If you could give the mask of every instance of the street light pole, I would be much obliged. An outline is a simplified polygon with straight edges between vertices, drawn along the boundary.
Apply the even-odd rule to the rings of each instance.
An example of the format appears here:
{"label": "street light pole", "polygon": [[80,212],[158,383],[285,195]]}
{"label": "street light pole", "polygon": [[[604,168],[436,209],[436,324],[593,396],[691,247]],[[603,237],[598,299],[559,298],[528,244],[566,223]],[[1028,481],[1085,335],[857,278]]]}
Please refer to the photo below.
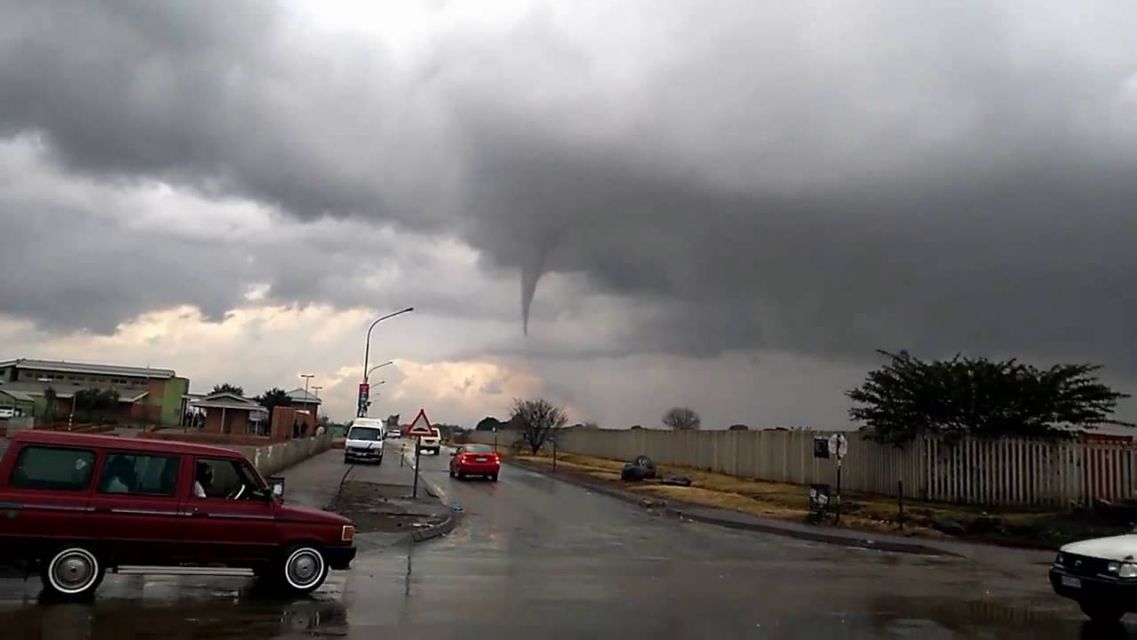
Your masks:
{"label": "street light pole", "polygon": [[394,364],[394,360],[390,360],[383,363],[372,367],[368,370],[364,378],[365,383],[368,380],[372,372],[382,367]]}
{"label": "street light pole", "polygon": [[370,339],[372,331],[377,324],[382,321],[403,314],[414,311],[414,307],[408,307],[402,310],[382,316],[375,320],[370,326],[366,334],[365,349],[365,356],[363,370],[363,382],[367,383],[368,373]]}
{"label": "street light pole", "polygon": [[367,407],[370,403],[368,382],[370,371],[368,367],[369,361],[370,342],[371,334],[376,325],[382,321],[396,316],[414,311],[414,307],[408,307],[399,311],[382,316],[371,323],[366,334],[365,347],[365,354],[362,373],[363,377],[360,387],[359,402],[357,409],[357,417],[365,417],[367,414]]}
{"label": "street light pole", "polygon": [[305,379],[305,396],[304,400],[306,404],[308,400],[308,393],[310,380],[316,376],[313,374],[300,374],[300,377]]}

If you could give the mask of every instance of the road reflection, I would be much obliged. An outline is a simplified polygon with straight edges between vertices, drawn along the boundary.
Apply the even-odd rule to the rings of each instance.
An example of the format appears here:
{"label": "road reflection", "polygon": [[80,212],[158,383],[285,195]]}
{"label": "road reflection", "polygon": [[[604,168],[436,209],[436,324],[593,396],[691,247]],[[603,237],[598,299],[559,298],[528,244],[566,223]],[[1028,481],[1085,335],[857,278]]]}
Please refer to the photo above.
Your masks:
{"label": "road reflection", "polygon": [[998,630],[998,637],[1019,638],[1048,638],[1052,637],[1102,640],[1132,637],[1126,624],[1097,624],[1070,617],[1068,612],[1055,609],[1056,598],[1040,599],[1017,603],[1014,607],[1007,603],[971,600],[961,597],[910,597],[892,595],[875,598],[872,603],[876,630],[881,637],[926,635],[931,630],[948,631],[958,637],[975,637]]}
{"label": "road reflection", "polygon": [[42,604],[34,606],[0,606],[0,627],[3,637],[24,639],[61,640],[123,640],[131,638],[196,639],[240,638],[259,639],[300,636],[309,637],[332,636],[341,637],[347,634],[347,611],[339,601],[315,599],[284,600],[247,591],[236,598],[166,603],[129,599],[101,599],[89,604]]}

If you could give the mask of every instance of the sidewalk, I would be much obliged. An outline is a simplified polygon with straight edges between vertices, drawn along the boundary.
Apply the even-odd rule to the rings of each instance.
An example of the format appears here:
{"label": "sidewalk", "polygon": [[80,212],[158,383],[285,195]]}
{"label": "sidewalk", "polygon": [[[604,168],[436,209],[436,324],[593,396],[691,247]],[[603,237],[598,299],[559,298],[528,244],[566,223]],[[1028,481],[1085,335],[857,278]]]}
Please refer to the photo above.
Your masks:
{"label": "sidewalk", "polygon": [[422,540],[447,532],[455,525],[452,511],[429,494],[420,481],[418,499],[412,498],[413,468],[408,464],[400,465],[400,441],[392,441],[381,465],[347,465],[343,463],[343,450],[331,449],[298,464],[280,474],[285,480],[285,502],[336,512],[352,519],[357,528],[357,544],[364,546],[393,544],[406,539]]}

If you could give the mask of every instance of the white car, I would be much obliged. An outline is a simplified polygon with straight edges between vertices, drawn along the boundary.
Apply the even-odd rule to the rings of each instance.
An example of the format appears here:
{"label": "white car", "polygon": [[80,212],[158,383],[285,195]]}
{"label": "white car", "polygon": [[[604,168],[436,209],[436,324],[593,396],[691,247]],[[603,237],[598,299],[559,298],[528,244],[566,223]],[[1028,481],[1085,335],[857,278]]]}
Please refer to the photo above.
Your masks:
{"label": "white car", "polygon": [[398,429],[389,429],[387,436],[389,438],[401,438],[401,431]]}
{"label": "white car", "polygon": [[1062,546],[1049,572],[1051,586],[1058,595],[1075,600],[1086,615],[1094,621],[1107,622],[1117,622],[1126,612],[1137,611],[1137,533],[1116,536],[1084,540]]}
{"label": "white car", "polygon": [[16,417],[16,409],[12,408],[0,408],[0,419],[8,419]]}
{"label": "white car", "polygon": [[433,429],[432,436],[420,436],[420,451],[424,453],[429,452],[438,455],[440,451],[441,441],[440,433],[438,429]]}
{"label": "white car", "polygon": [[386,427],[382,420],[363,418],[357,418],[353,422],[346,436],[344,451],[344,463],[349,464],[355,462],[373,462],[377,464],[382,464],[386,434]]}

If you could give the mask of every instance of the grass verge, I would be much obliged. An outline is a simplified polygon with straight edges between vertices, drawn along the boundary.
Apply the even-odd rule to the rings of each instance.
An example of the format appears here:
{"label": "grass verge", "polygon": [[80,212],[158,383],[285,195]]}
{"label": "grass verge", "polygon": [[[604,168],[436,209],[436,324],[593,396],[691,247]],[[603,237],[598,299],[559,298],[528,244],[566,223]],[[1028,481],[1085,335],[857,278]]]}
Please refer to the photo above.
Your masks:
{"label": "grass verge", "polygon": [[[840,526],[853,529],[926,538],[957,539],[1035,548],[1055,548],[1070,541],[1128,532],[1129,526],[1101,519],[1091,511],[1071,512],[1012,510],[994,510],[975,507],[906,500],[902,529],[896,498],[845,492]],[[557,461],[557,471],[645,496],[692,505],[720,508],[770,518],[801,522],[808,518],[808,486],[753,480],[682,467],[659,468],[659,476],[669,472],[684,475],[692,480],[692,487],[677,487],[660,484],[658,480],[629,483],[619,479],[624,462],[575,454],[559,454]],[[525,463],[551,468],[553,460],[547,455],[512,454],[503,445],[498,452]],[[949,521],[958,525],[960,531],[953,535],[944,534],[934,526]]]}

